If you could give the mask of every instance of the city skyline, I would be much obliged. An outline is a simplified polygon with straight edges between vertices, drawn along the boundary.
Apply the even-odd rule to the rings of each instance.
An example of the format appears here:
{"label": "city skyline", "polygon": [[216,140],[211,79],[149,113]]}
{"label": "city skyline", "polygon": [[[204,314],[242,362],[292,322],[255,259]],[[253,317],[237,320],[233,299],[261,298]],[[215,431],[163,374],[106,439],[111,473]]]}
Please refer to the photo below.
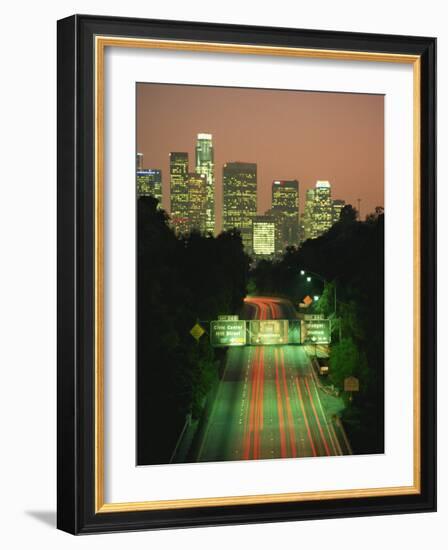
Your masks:
{"label": "city skyline", "polygon": [[[257,163],[257,214],[263,214],[271,208],[271,187],[274,180],[299,180],[300,214],[304,212],[306,190],[314,187],[316,180],[330,180],[334,196],[357,208],[357,199],[361,199],[361,218],[384,204],[384,96],[333,93],[268,90],[149,84],[137,84],[137,151],[143,154],[143,167],[162,170],[163,201],[162,206],[169,211],[170,181],[169,153],[179,150],[188,154],[191,170],[206,173],[206,166],[200,168],[198,161],[198,133],[213,142],[209,162],[214,168],[216,227],[218,233],[222,227],[222,194],[224,165],[234,162]],[[301,124],[291,134],[291,124],[295,124],[299,115]],[[261,128],[268,123],[270,131],[260,135]],[[315,147],[314,155],[310,155],[310,147]],[[261,117],[254,112],[258,106]],[[269,154],[262,155],[267,146]],[[167,110],[173,114],[165,118]],[[322,118],[322,109],[327,116]]]}
{"label": "city skyline", "polygon": [[[318,238],[339,221],[342,211],[346,204],[346,200],[333,198],[329,181],[317,180],[314,188],[306,190],[305,204],[303,214],[299,213],[299,193],[300,185],[297,180],[276,180],[272,182],[271,208],[261,214],[257,213],[258,184],[257,179],[257,164],[235,162],[223,164],[222,231],[237,229],[241,234],[243,246],[248,254],[257,257],[278,257],[290,246],[299,247],[305,240]],[[211,223],[216,217],[214,200],[210,204],[210,188],[215,179],[213,159],[212,134],[198,134],[198,140],[207,140],[207,149],[211,149],[211,155],[206,151],[207,163],[211,166],[201,167],[196,154],[196,172],[189,172],[189,158],[187,152],[170,152],[170,183],[169,192],[171,207],[169,214],[171,227],[178,235],[194,231],[204,234],[216,234]],[[143,169],[143,153],[136,152],[136,177],[137,197],[152,196],[157,199],[158,207],[162,208],[161,170],[155,169]],[[384,207],[376,207],[375,212],[384,211]]]}

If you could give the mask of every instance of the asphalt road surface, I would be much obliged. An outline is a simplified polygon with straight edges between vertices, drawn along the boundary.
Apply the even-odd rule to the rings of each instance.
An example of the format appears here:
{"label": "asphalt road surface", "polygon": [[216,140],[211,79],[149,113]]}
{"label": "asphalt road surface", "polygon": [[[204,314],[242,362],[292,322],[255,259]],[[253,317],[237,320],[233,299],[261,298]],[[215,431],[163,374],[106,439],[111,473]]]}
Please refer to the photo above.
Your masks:
{"label": "asphalt road surface", "polygon": [[[207,422],[203,430],[193,458],[197,461],[246,460],[340,455],[349,453],[349,446],[339,424],[335,423],[325,409],[325,400],[318,386],[318,381],[303,347],[299,345],[261,345],[228,348],[226,368]],[[294,309],[288,301],[277,298],[251,297],[246,299],[246,317],[256,319],[290,319],[295,317]]]}

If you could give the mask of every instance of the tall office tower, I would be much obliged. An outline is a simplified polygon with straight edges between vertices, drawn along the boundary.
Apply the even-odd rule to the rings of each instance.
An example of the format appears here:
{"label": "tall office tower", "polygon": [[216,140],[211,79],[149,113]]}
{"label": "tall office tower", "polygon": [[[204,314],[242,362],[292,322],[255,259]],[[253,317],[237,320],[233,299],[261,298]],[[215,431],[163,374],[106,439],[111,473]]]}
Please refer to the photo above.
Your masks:
{"label": "tall office tower", "polygon": [[189,213],[188,226],[189,231],[194,230],[204,233],[207,231],[207,218],[206,214],[207,194],[207,179],[204,174],[190,173],[189,172],[187,180]]}
{"label": "tall office tower", "polygon": [[276,223],[274,217],[263,215],[265,216],[255,216],[253,219],[253,224],[252,228],[253,232],[253,242],[252,246],[254,255],[260,257],[273,257],[276,252]]}
{"label": "tall office tower", "polygon": [[207,191],[206,214],[206,231],[214,234],[215,230],[215,188],[214,165],[214,152],[211,134],[200,133],[197,135],[196,152],[196,173],[203,174],[206,178]]}
{"label": "tall office tower", "polygon": [[272,183],[272,211],[277,214],[279,226],[279,241],[278,246],[282,252],[288,246],[297,246],[299,243],[299,182],[296,180],[277,180]]}
{"label": "tall office tower", "polygon": [[161,170],[157,169],[138,170],[136,174],[137,186],[137,197],[147,196],[151,196],[155,197],[158,201],[158,207],[161,208],[162,194],[162,175]]}
{"label": "tall office tower", "polygon": [[333,199],[333,224],[338,222],[340,219],[341,212],[345,205],[346,204],[344,200],[337,199]]}
{"label": "tall office tower", "polygon": [[240,231],[245,250],[248,254],[252,254],[252,220],[257,214],[257,166],[255,163],[231,162],[223,165],[223,201],[222,220],[223,230],[227,230],[236,229]]}
{"label": "tall office tower", "polygon": [[143,170],[143,154],[137,152],[136,157],[136,171],[140,171]]}
{"label": "tall office tower", "polygon": [[334,224],[333,211],[333,202],[331,198],[331,186],[329,182],[318,180],[314,189],[307,190],[306,196],[305,213],[305,233],[304,240],[318,237],[327,231]]}
{"label": "tall office tower", "polygon": [[330,182],[318,180],[315,186],[313,218],[313,231],[317,237],[326,232],[333,224],[333,202],[331,198],[331,187]]}
{"label": "tall office tower", "polygon": [[305,197],[305,205],[303,219],[303,241],[313,238],[313,229],[312,225],[314,206],[314,199],[315,189],[307,189]]}
{"label": "tall office tower", "polygon": [[282,233],[283,225],[283,220],[281,216],[278,211],[271,208],[264,213],[264,216],[269,218],[274,221],[275,225],[275,255],[281,256],[283,250],[283,231]]}
{"label": "tall office tower", "polygon": [[305,216],[303,213],[300,218],[299,229],[299,243],[302,244],[305,240]]}
{"label": "tall office tower", "polygon": [[188,198],[188,187],[187,183],[188,175],[188,153],[184,152],[170,152],[170,205],[171,223],[178,235],[188,230],[189,205]]}

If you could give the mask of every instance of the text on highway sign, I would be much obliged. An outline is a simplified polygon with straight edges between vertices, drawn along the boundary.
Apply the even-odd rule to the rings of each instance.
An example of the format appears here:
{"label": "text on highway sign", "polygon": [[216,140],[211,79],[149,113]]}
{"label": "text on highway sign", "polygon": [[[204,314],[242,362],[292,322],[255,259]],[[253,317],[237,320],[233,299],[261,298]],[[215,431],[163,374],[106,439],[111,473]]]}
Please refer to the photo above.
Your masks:
{"label": "text on highway sign", "polygon": [[327,319],[325,320],[306,320],[302,321],[302,325],[301,338],[303,344],[327,344],[331,343],[331,321]]}
{"label": "text on highway sign", "polygon": [[238,320],[233,321],[231,320],[219,320],[217,321],[212,321],[210,325],[210,339],[211,345],[215,347],[226,346],[238,346],[246,344],[246,322]]}
{"label": "text on highway sign", "polygon": [[256,345],[263,345],[286,344],[288,343],[288,320],[251,320],[249,324],[250,343]]}

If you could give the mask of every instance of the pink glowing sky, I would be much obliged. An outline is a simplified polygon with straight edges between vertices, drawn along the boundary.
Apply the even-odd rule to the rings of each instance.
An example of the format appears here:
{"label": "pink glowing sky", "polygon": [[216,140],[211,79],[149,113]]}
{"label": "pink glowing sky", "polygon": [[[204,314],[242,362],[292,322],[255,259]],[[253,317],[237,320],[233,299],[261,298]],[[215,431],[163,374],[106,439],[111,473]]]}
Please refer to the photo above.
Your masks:
{"label": "pink glowing sky", "polygon": [[360,197],[362,217],[384,203],[384,96],[378,95],[293,91],[138,83],[137,88],[137,151],[144,154],[144,168],[157,168],[162,170],[164,208],[169,208],[169,151],[184,151],[189,153],[190,171],[194,171],[196,134],[201,133],[212,133],[215,159],[217,222],[220,229],[222,194],[222,167],[225,162],[238,161],[258,163],[258,209],[261,214],[271,207],[271,184],[274,179],[299,179],[300,210],[303,210],[305,190],[314,186],[316,180],[329,180],[332,186],[332,197],[342,199],[356,207]]}

